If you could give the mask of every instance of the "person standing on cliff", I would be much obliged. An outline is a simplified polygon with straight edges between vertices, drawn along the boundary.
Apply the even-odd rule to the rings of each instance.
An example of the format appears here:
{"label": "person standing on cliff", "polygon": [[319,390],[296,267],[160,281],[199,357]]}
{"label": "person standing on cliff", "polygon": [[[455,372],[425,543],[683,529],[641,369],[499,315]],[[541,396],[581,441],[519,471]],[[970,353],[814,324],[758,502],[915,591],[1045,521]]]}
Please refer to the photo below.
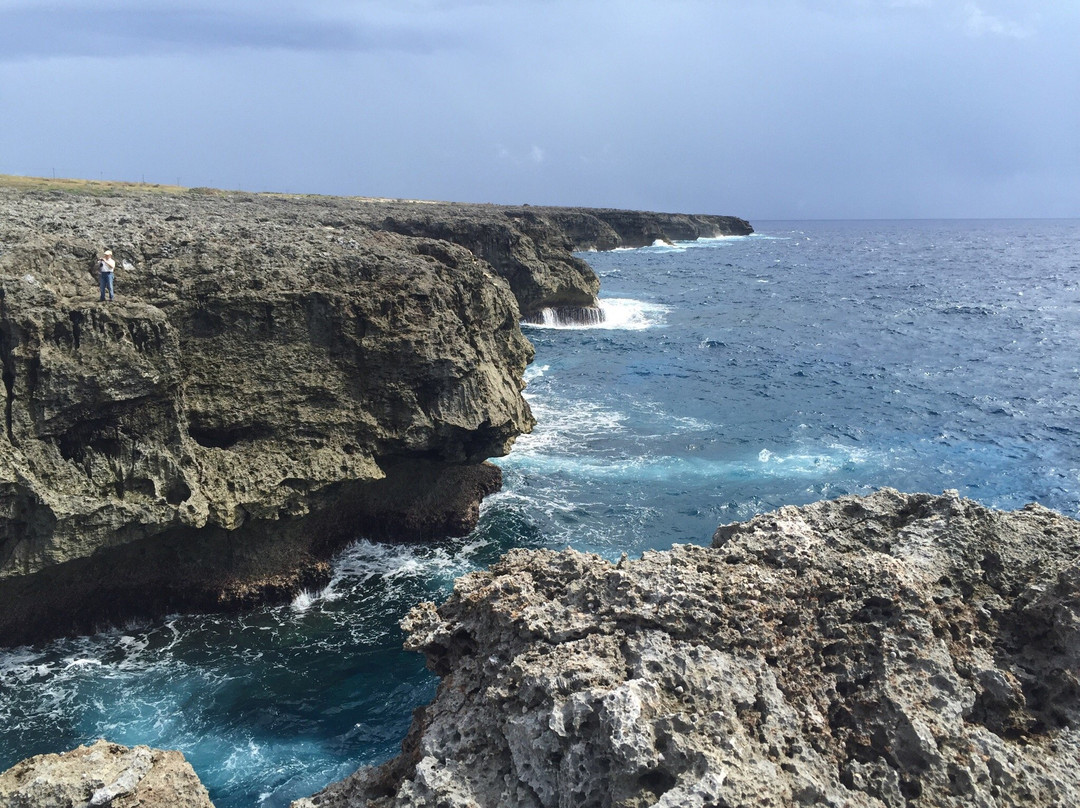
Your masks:
{"label": "person standing on cliff", "polygon": [[108,293],[108,300],[113,301],[113,282],[115,267],[115,261],[113,258],[111,250],[106,250],[98,263],[98,269],[100,293],[99,303],[105,301],[106,290]]}

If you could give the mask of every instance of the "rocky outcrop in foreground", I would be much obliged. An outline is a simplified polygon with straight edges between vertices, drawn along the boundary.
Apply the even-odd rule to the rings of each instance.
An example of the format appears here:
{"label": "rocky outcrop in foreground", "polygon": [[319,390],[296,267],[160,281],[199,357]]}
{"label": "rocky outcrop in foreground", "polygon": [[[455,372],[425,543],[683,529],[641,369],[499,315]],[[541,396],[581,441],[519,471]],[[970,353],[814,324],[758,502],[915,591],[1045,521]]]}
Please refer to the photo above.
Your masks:
{"label": "rocky outcrop in foreground", "polygon": [[213,808],[207,792],[181,752],[156,750],[145,746],[129,748],[99,740],[66,753],[39,755],[21,762],[0,775],[0,804],[6,808],[93,808],[98,805],[113,808]]}
{"label": "rocky outcrop in foreground", "polygon": [[1080,804],[1080,524],[1034,505],[1013,513],[995,512],[947,492],[943,497],[883,491],[866,498],[853,497],[770,513],[717,531],[712,547],[681,546],[614,563],[576,552],[514,551],[490,569],[461,578],[446,603],[420,605],[407,617],[408,646],[422,652],[442,680],[435,702],[417,712],[401,756],[380,767],[363,770],[295,807],[353,806],[515,806],[866,806],[1060,806]]}

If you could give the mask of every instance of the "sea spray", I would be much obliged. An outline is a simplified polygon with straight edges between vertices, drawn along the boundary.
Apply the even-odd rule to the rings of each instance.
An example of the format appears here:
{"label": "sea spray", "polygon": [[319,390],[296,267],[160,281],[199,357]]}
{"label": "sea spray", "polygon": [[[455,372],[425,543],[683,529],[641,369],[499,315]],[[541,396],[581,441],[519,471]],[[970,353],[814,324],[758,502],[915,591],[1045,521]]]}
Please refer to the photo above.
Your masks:
{"label": "sea spray", "polygon": [[533,328],[578,330],[589,329],[622,330],[642,330],[662,325],[669,308],[663,305],[637,300],[613,298],[599,300],[596,308],[575,309],[570,313],[557,309],[543,309],[539,317],[525,321],[522,325]]}

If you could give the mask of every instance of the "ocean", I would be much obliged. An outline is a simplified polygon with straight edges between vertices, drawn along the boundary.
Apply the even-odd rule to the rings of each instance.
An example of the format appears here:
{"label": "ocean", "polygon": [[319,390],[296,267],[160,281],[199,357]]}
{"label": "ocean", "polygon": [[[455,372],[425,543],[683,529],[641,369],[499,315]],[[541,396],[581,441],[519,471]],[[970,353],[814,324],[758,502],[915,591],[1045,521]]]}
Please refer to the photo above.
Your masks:
{"label": "ocean", "polygon": [[456,576],[489,564],[512,547],[576,548],[614,559],[680,543],[707,544],[716,526],[776,508],[885,487],[936,493],[949,489],[993,507],[1013,509],[1033,501],[1080,519],[1080,221],[756,222],[757,234],[583,255],[601,277],[604,324],[524,326],[537,351],[525,391],[539,423],[500,464],[505,488],[484,503],[478,529],[466,538],[422,546],[376,544],[361,537],[338,558],[332,584],[287,604],[235,616],[174,616],[155,622],[105,628],[94,636],[0,651],[0,771],[31,754],[61,751],[96,738],[183,750],[220,808],[282,807],[365,764],[382,762],[397,752],[414,708],[432,699],[436,683],[419,656],[402,651],[398,622],[414,603],[446,597]]}

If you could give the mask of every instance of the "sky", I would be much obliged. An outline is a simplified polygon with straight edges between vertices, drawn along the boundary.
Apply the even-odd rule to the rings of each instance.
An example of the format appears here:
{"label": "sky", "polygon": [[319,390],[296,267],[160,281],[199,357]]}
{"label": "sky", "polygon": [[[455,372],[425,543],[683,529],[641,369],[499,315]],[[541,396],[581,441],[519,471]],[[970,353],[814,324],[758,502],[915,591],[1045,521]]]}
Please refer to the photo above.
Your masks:
{"label": "sky", "polygon": [[748,219],[1080,217],[1080,0],[329,0],[0,0],[0,173],[150,182],[247,190],[522,204],[578,205],[737,215]]}

